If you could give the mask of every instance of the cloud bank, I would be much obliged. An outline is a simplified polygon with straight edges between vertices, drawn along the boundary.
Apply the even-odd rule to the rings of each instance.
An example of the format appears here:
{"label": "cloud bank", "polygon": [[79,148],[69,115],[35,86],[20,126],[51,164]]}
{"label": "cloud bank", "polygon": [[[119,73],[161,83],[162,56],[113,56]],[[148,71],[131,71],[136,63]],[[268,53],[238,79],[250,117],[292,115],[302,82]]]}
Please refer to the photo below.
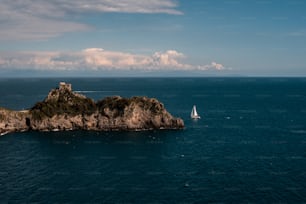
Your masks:
{"label": "cloud bank", "polygon": [[58,71],[63,70],[109,70],[142,70],[146,71],[175,70],[187,71],[196,70],[222,70],[227,69],[222,64],[214,62],[206,65],[193,65],[184,62],[186,58],[184,54],[174,50],[170,50],[163,52],[156,52],[151,55],[143,55],[121,52],[105,50],[101,48],[90,48],[79,51],[69,52],[56,52],[38,51],[16,52],[4,52],[0,53],[0,68],[5,69],[13,69],[20,70],[25,69]]}
{"label": "cloud bank", "polygon": [[179,15],[183,13],[176,9],[179,6],[175,0],[146,0],[144,1],[138,0],[61,0],[1,0],[0,7],[0,40],[43,40],[69,32],[73,32],[86,31],[92,29],[88,24],[76,22],[77,16],[86,15],[89,13],[136,13],[151,14],[160,13],[172,15]]}

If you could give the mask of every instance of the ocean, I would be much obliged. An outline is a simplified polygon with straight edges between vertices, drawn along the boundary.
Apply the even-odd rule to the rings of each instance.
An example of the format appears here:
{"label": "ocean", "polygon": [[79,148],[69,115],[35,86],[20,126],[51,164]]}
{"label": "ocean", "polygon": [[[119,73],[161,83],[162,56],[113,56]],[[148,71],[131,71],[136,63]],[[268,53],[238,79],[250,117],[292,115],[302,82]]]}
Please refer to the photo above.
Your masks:
{"label": "ocean", "polygon": [[[6,78],[0,80],[0,106],[16,110],[20,110],[29,108],[46,97],[49,91],[61,81],[72,83],[73,90],[97,100],[113,95],[128,97],[135,96],[145,96],[157,98],[172,115],[180,117],[185,121],[185,129],[136,132],[90,132],[80,131],[43,133],[39,132],[29,132],[8,134],[0,137],[0,203],[216,203],[306,203],[306,78],[59,78]],[[192,105],[196,105],[201,120],[190,120]]]}

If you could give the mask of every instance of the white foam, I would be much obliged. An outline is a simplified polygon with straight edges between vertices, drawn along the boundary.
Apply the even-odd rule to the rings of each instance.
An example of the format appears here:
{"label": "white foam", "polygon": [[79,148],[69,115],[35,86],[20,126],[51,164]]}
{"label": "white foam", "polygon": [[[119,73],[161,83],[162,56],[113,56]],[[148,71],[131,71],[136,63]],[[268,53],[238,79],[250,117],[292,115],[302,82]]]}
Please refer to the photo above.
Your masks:
{"label": "white foam", "polygon": [[0,137],[1,136],[8,134],[10,132],[2,132],[4,133],[0,133]]}
{"label": "white foam", "polygon": [[106,93],[115,92],[119,92],[117,91],[103,91],[97,90],[99,91],[95,90],[97,91],[93,90],[77,90],[73,92],[80,93]]}

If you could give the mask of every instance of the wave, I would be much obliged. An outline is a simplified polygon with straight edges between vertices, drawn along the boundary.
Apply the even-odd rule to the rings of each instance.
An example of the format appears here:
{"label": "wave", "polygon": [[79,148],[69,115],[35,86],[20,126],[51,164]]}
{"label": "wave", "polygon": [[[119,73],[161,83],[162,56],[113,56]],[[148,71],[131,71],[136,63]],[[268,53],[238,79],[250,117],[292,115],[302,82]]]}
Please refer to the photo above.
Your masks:
{"label": "wave", "polygon": [[101,91],[87,90],[82,91],[84,90],[78,90],[73,92],[80,93],[104,93],[115,92],[119,92],[117,91]]}
{"label": "wave", "polygon": [[306,130],[292,130],[291,133],[298,134],[306,134]]}

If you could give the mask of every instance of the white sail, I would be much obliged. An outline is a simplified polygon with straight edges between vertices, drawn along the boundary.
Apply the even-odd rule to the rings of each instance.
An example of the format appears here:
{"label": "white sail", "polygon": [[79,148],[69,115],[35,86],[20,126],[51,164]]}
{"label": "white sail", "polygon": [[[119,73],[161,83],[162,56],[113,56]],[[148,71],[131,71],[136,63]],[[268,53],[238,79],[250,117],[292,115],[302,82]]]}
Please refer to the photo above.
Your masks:
{"label": "white sail", "polygon": [[197,112],[196,107],[195,105],[194,105],[191,112],[191,118],[195,119],[199,119],[200,117]]}

